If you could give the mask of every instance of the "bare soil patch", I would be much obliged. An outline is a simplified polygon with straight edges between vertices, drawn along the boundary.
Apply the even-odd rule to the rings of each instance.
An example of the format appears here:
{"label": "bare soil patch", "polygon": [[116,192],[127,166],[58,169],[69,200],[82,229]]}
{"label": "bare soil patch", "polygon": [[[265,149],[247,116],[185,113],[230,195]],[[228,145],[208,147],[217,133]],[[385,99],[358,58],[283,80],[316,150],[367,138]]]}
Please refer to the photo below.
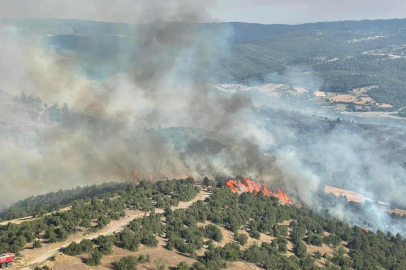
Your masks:
{"label": "bare soil patch", "polygon": [[[373,202],[375,201],[372,199],[352,191],[347,190],[336,187],[329,186],[325,186],[325,190],[324,188],[325,193],[331,193],[335,195],[336,197],[345,196],[349,202],[350,201],[351,201],[359,203],[365,203],[366,201]],[[399,215],[406,215],[406,210],[398,209],[390,209],[388,203],[380,201],[377,201],[378,204],[382,206],[382,209],[386,209],[389,213],[395,213]]]}

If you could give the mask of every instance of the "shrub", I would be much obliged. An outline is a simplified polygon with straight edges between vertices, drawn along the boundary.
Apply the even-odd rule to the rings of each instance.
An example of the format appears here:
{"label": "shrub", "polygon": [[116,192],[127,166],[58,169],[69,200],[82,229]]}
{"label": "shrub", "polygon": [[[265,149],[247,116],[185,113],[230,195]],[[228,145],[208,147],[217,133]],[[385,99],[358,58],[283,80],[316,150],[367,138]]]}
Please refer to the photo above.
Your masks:
{"label": "shrub", "polygon": [[90,258],[89,257],[86,263],[90,266],[95,266],[100,265],[103,254],[97,250],[96,250],[92,252]]}
{"label": "shrub", "polygon": [[82,254],[82,251],[80,245],[75,242],[73,242],[65,249],[64,253],[67,255],[72,256],[76,256]]}
{"label": "shrub", "polygon": [[245,245],[246,244],[248,240],[248,236],[245,234],[240,234],[236,237],[236,241],[241,245]]}
{"label": "shrub", "polygon": [[33,247],[34,248],[41,248],[42,246],[41,242],[37,240],[35,242],[34,240]]}
{"label": "shrub", "polygon": [[189,270],[190,268],[190,267],[185,261],[181,261],[183,262],[180,262],[176,268],[176,270]]}
{"label": "shrub", "polygon": [[115,264],[115,268],[118,270],[134,270],[137,268],[138,260],[136,257],[132,256],[125,256],[127,257],[123,257]]}

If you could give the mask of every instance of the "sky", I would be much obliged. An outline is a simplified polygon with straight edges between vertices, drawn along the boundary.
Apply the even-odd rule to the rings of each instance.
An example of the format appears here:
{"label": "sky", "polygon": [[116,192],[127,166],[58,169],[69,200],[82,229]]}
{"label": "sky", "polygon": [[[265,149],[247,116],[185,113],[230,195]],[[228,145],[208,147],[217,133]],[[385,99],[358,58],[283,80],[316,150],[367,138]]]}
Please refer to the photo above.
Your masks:
{"label": "sky", "polygon": [[[134,23],[147,22],[149,18],[143,17],[145,9],[152,9],[156,10],[185,8],[187,10],[193,9],[201,11],[200,21],[236,21],[269,24],[279,23],[286,24],[297,24],[310,22],[327,21],[371,19],[406,18],[406,0],[400,0],[291,0],[208,0],[204,1],[198,0],[68,0],[0,0],[0,18],[61,18],[116,22]],[[176,20],[176,16],[169,18],[162,18],[162,20]],[[168,14],[166,11],[161,14]]]}

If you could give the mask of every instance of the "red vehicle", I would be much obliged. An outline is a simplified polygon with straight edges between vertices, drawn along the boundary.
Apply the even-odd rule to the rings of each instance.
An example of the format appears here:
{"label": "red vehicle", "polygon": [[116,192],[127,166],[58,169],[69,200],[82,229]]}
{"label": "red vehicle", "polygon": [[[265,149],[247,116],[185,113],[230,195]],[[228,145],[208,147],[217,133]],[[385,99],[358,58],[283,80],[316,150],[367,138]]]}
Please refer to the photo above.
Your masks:
{"label": "red vehicle", "polygon": [[8,254],[4,254],[0,255],[0,268],[10,267],[15,261],[15,254],[13,253],[6,253]]}

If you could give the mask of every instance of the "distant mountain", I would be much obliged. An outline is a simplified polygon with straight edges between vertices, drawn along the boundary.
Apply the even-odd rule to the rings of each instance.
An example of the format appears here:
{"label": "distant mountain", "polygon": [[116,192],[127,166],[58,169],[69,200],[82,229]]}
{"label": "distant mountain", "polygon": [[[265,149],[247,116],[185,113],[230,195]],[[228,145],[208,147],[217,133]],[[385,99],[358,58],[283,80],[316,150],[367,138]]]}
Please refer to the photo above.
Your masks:
{"label": "distant mountain", "polygon": [[[285,73],[287,66],[300,66],[312,71],[324,81],[320,90],[346,93],[354,88],[376,85],[368,94],[378,102],[388,103],[397,108],[406,107],[406,19],[394,19],[390,20],[368,20],[312,23],[299,25],[270,25],[239,23],[196,24],[195,28],[216,31],[228,28],[233,33],[229,50],[223,57],[219,70],[215,72],[219,82],[234,82],[265,81],[270,73]],[[78,56],[84,69],[90,77],[97,78],[111,75],[127,68],[128,62],[136,44],[135,33],[144,29],[145,25],[122,24],[76,20],[48,19],[2,19],[0,22],[5,25],[18,27],[24,33],[44,35],[43,44],[54,48],[60,53],[72,53]]]}
{"label": "distant mountain", "polygon": [[[285,34],[289,32],[326,30],[335,31],[386,31],[405,32],[406,28],[406,19],[392,19],[390,20],[373,20],[351,21],[326,22],[310,23],[297,25],[275,24],[266,25],[266,24],[247,23],[237,22],[196,24],[202,26],[215,28],[224,27],[232,27],[234,34],[234,43],[245,43],[266,37],[281,35]],[[144,25],[139,25],[131,24],[119,23],[99,22],[82,20],[62,19],[29,19],[5,18],[0,20],[3,25],[11,25],[33,33],[42,34],[67,34],[90,35],[130,35]]]}

